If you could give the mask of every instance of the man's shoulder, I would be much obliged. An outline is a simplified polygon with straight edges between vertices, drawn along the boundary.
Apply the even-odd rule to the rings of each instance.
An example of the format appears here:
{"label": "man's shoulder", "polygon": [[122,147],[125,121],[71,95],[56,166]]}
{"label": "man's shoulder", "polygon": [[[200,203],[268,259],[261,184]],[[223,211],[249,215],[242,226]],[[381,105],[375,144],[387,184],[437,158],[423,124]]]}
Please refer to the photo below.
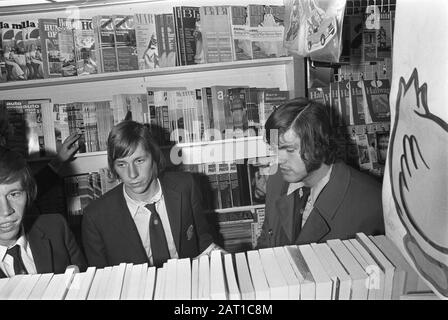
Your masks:
{"label": "man's shoulder", "polygon": [[381,183],[373,177],[366,173],[351,167],[347,165],[345,165],[350,172],[351,180],[355,183],[365,185],[374,188],[381,188]]}
{"label": "man's shoulder", "polygon": [[166,171],[161,174],[160,179],[191,179],[192,177],[192,173],[183,171]]}
{"label": "man's shoulder", "polygon": [[380,182],[371,176],[366,173],[360,171],[342,162],[338,162],[334,164],[333,170],[337,171],[332,176],[337,179],[338,179],[339,183],[347,182],[347,191],[350,195],[354,192],[359,195],[363,195],[367,198],[376,199],[377,197],[381,197],[382,186]]}
{"label": "man's shoulder", "polygon": [[25,229],[30,230],[37,228],[43,231],[50,232],[54,232],[60,228],[64,228],[67,224],[66,220],[62,215],[58,214],[43,214],[36,217],[32,217],[28,219],[25,219],[24,223],[25,225]]}
{"label": "man's shoulder", "polygon": [[89,205],[84,209],[84,214],[89,214],[99,213],[105,211],[109,208],[115,208],[117,203],[120,199],[124,199],[123,190],[123,186],[124,185],[120,184],[114,188],[110,190],[99,198],[89,203]]}
{"label": "man's shoulder", "polygon": [[180,187],[184,185],[191,185],[193,179],[193,175],[191,173],[187,172],[182,172],[174,171],[176,172],[166,171],[168,172],[163,172],[159,178],[162,184],[175,186]]}

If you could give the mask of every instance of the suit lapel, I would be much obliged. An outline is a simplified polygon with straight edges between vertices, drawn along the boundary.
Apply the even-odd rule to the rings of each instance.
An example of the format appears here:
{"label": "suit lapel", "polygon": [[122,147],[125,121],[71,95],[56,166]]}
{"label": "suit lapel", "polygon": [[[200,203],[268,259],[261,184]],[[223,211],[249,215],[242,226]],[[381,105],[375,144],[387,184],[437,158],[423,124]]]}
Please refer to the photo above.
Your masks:
{"label": "suit lapel", "polygon": [[145,250],[134,221],[125,200],[123,192],[123,187],[117,188],[117,192],[114,197],[110,198],[115,200],[115,204],[111,205],[114,210],[110,210],[111,217],[110,222],[119,235],[120,233],[123,240],[124,238],[128,244],[127,246],[133,251],[138,247],[140,252],[139,254],[147,258],[147,254]]}
{"label": "suit lapel", "polygon": [[333,165],[330,180],[318,196],[317,200],[314,204],[314,207],[301,231],[301,232],[296,240],[296,244],[318,242],[328,234],[331,230],[331,222],[342,202],[348,189],[350,178],[350,173],[344,164],[338,162]]}
{"label": "suit lapel", "polygon": [[284,231],[289,243],[292,243],[294,239],[294,194],[287,195],[284,189],[285,193],[280,196],[276,201],[276,205],[278,212],[280,224]]}
{"label": "suit lapel", "polygon": [[6,276],[4,272],[0,269],[0,279],[5,278],[6,278]]}
{"label": "suit lapel", "polygon": [[40,228],[33,226],[28,234],[28,242],[31,248],[32,253],[37,273],[44,273],[53,272],[54,270],[53,266],[54,266],[53,256],[50,243],[50,240],[46,238],[45,234]]}
{"label": "suit lapel", "polygon": [[317,209],[313,209],[311,212],[295,242],[297,244],[302,244],[314,242],[317,242],[330,232],[330,227],[325,219]]}
{"label": "suit lapel", "polygon": [[170,180],[166,179],[161,179],[161,185],[166,208],[170,224],[171,230],[176,247],[178,254],[180,249],[181,224],[182,210],[182,197],[181,193],[175,190]]}

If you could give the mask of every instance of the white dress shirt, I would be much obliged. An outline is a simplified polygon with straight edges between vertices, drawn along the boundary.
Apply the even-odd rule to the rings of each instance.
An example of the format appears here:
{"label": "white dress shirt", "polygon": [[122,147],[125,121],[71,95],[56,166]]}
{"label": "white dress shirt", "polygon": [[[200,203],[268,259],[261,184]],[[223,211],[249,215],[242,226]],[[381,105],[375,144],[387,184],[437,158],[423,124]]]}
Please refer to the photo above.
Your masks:
{"label": "white dress shirt", "polygon": [[178,255],[171,229],[171,228],[163,194],[159,179],[157,178],[158,190],[154,196],[146,202],[138,201],[131,198],[127,193],[123,184],[123,191],[125,200],[132,217],[136,226],[143,245],[152,266],[153,262],[150,242],[149,225],[151,213],[150,210],[145,207],[148,204],[155,203],[155,207],[160,217],[167,242],[170,255],[171,258],[178,258]]}
{"label": "white dress shirt", "polygon": [[21,235],[15,243],[9,247],[0,245],[0,267],[7,277],[11,277],[15,275],[14,268],[14,261],[13,257],[6,253],[8,249],[15,245],[19,245],[21,250],[21,257],[28,274],[36,274],[37,272],[32,253],[24,232],[23,227],[21,229]]}
{"label": "white dress shirt", "polygon": [[[318,197],[328,182],[330,178],[333,166],[331,164],[330,168],[324,177],[314,186],[310,189],[310,193],[302,215],[302,229],[305,224],[308,218],[314,207],[314,203],[316,202]],[[288,187],[287,195],[289,195],[298,189],[304,186],[304,182],[299,182],[295,183],[290,183]]]}

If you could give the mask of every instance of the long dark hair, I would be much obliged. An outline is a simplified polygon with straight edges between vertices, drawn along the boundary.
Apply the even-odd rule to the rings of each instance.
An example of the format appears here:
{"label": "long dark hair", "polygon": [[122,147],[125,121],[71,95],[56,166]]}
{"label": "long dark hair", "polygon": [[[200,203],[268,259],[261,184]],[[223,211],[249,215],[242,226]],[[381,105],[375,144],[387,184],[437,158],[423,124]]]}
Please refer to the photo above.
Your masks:
{"label": "long dark hair", "polygon": [[266,122],[265,126],[266,132],[266,139],[268,143],[272,143],[270,132],[272,129],[278,130],[279,137],[291,128],[300,139],[300,154],[308,172],[316,170],[324,163],[328,165],[334,163],[336,156],[336,145],[330,121],[330,113],[327,107],[313,100],[309,100],[305,98],[295,98],[278,107],[270,116]]}

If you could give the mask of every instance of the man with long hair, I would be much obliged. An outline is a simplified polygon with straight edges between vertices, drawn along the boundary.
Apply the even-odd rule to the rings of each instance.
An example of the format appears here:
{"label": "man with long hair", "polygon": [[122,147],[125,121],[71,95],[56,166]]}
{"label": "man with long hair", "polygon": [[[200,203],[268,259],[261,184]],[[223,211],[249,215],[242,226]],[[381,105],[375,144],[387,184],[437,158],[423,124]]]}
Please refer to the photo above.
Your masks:
{"label": "man with long hair", "polygon": [[286,103],[273,112],[266,122],[267,141],[277,153],[278,169],[276,173],[269,177],[267,184],[265,221],[257,245],[261,247],[270,247],[317,242],[323,242],[330,239],[343,239],[354,238],[357,232],[363,232],[368,235],[375,234],[384,234],[384,225],[382,208],[381,185],[374,179],[336,160],[336,146],[330,121],[329,110],[319,103],[305,98],[297,98]]}

